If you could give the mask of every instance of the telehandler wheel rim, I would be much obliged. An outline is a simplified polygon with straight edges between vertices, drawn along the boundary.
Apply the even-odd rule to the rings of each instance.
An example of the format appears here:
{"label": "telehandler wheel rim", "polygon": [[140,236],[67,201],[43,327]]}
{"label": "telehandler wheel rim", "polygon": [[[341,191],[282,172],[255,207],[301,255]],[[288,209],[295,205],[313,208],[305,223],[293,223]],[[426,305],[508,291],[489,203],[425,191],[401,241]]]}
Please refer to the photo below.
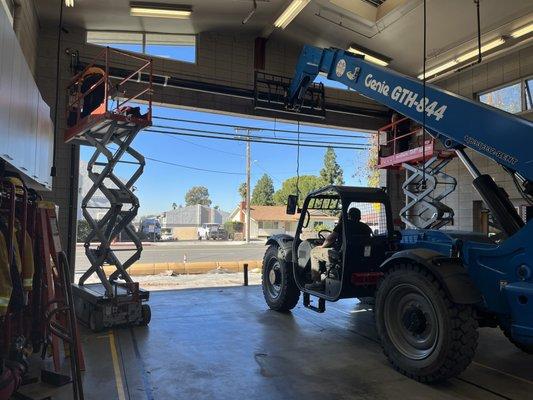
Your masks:
{"label": "telehandler wheel rim", "polygon": [[266,281],[267,285],[267,289],[271,298],[275,299],[278,298],[281,292],[281,282],[282,278],[281,269],[281,265],[277,259],[271,259],[267,267],[267,275],[268,279]]}
{"label": "telehandler wheel rim", "polygon": [[384,318],[385,326],[391,341],[396,349],[406,357],[415,360],[420,360],[425,359],[431,355],[437,346],[439,339],[439,322],[435,308],[428,296],[415,286],[410,284],[399,284],[392,289],[386,296],[384,306]]}

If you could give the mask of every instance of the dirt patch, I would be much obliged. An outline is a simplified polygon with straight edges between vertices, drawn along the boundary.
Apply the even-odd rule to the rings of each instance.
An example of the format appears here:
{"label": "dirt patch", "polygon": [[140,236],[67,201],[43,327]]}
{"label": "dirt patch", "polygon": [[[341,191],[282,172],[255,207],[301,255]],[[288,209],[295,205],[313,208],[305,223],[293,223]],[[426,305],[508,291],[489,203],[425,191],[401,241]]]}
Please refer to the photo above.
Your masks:
{"label": "dirt patch", "polygon": [[[133,279],[138,282],[142,288],[153,291],[158,290],[187,289],[191,288],[214,287],[243,285],[244,279],[243,273],[226,272],[222,270],[218,270],[211,273],[186,275],[170,275],[170,271],[160,275],[137,276]],[[249,285],[257,285],[261,283],[261,276],[260,272],[249,272]],[[91,283],[98,282],[98,278],[94,274],[86,283]]]}

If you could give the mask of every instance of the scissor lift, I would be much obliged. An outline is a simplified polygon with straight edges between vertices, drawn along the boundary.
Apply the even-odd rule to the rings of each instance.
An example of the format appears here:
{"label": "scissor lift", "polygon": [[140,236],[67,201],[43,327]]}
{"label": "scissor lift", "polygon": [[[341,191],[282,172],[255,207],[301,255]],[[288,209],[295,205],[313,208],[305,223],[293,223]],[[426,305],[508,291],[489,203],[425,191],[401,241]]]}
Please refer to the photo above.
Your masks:
{"label": "scissor lift", "polygon": [[[141,289],[131,278],[126,270],[139,259],[142,251],[142,244],[131,224],[138,213],[139,201],[134,192],[134,185],[143,172],[145,161],[143,156],[131,147],[132,142],[141,130],[151,125],[152,107],[152,60],[106,47],[87,67],[73,78],[68,88],[69,102],[67,111],[69,127],[65,134],[65,141],[89,145],[95,149],[87,167],[92,186],[83,199],[81,206],[84,217],[91,229],[84,244],[86,255],[92,265],[73,286],[77,316],[94,331],[121,325],[147,325],[150,320],[150,307],[143,303],[149,299],[149,292]],[[110,73],[110,64],[116,62],[140,66],[126,78],[115,78]],[[126,165],[131,172],[129,179],[125,182],[116,175],[115,169],[119,164]],[[112,244],[123,233],[132,243],[131,248],[113,248]],[[134,101],[147,105],[147,113],[141,114],[140,109],[131,107]],[[101,192],[109,203],[104,205],[92,201]],[[117,256],[116,251],[126,251],[132,254],[122,262]],[[99,283],[85,283],[94,273],[99,279]],[[104,270],[105,265],[112,266],[116,269],[107,276]],[[101,218],[95,218],[91,211],[100,210]]]}
{"label": "scissor lift", "polygon": [[[402,186],[406,199],[406,206],[400,210],[400,219],[409,227],[415,227],[421,229],[437,229],[454,223],[454,210],[444,204],[443,200],[454,191],[457,185],[456,179],[445,173],[444,169],[453,158],[454,153],[442,148],[436,140],[428,134],[425,138],[422,132],[422,128],[418,127],[406,133],[399,133],[396,128],[400,124],[409,120],[405,117],[383,127],[378,130],[379,149],[377,169],[402,169],[406,171],[406,180]],[[400,146],[401,141],[408,142],[408,146]],[[388,154],[384,154],[383,150],[387,150]]]}

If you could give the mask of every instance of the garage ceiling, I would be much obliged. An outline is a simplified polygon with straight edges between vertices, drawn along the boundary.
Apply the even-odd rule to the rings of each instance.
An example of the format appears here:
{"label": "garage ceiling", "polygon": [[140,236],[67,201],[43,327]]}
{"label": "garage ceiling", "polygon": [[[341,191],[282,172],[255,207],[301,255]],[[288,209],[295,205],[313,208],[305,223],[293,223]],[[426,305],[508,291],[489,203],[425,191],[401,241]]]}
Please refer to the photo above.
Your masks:
{"label": "garage ceiling", "polygon": [[[194,8],[191,20],[179,20],[136,17],[129,16],[129,0],[75,0],[75,6],[64,10],[66,26],[100,30],[122,30],[179,33],[197,33],[207,31],[227,32],[254,35],[272,34],[276,38],[327,47],[331,46],[345,48],[354,43],[390,58],[392,68],[413,75],[420,74],[422,62],[422,0],[313,0],[285,30],[273,30],[273,23],[290,2],[289,0],[257,0],[257,11],[244,26],[241,21],[253,10],[253,0],[158,0],[157,3],[190,4]],[[472,0],[428,0],[428,67],[442,62],[442,58],[451,57],[476,47],[476,9]],[[481,0],[481,22],[484,41],[507,34],[512,30],[533,20],[533,2],[529,0]],[[35,0],[41,24],[56,24],[59,12],[57,0]]]}

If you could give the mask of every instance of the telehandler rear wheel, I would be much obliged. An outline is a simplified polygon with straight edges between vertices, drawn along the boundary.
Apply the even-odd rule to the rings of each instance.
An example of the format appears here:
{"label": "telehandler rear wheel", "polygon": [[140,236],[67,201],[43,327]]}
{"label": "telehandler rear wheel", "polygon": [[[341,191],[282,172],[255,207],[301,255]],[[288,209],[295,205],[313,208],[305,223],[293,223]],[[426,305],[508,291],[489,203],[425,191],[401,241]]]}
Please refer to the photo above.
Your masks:
{"label": "telehandler rear wheel", "polygon": [[300,292],[294,280],[293,272],[290,263],[280,258],[278,254],[279,249],[277,245],[272,245],[268,247],[263,260],[262,271],[262,289],[264,297],[269,307],[275,311],[286,312],[294,308],[298,303]]}
{"label": "telehandler rear wheel", "polygon": [[428,270],[418,265],[406,263],[397,265],[387,271],[377,290],[376,296],[375,315],[377,331],[384,353],[395,368],[404,375],[421,382],[428,383],[442,381],[460,374],[471,362],[474,356],[478,341],[477,323],[471,306],[453,303],[440,283]]}

